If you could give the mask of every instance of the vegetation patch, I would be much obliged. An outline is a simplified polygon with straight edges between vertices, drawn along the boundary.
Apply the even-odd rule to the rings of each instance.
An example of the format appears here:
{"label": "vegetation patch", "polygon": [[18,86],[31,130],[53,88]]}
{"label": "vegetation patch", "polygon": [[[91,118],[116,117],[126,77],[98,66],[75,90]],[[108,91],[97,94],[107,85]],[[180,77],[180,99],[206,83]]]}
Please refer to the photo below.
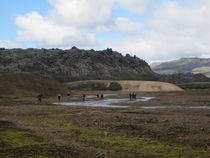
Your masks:
{"label": "vegetation patch", "polygon": [[191,147],[191,146],[172,144],[165,142],[163,142],[143,136],[131,136],[114,131],[110,130],[93,128],[88,128],[82,127],[67,123],[60,123],[53,120],[53,121],[48,118],[40,118],[33,121],[42,126],[46,126],[49,128],[55,129],[62,131],[62,137],[67,140],[76,142],[83,147],[88,147],[86,146],[97,148],[104,151],[111,151],[114,153],[120,152],[121,153],[130,153],[150,157],[165,157],[176,158],[181,157],[185,158],[198,157],[202,156],[202,158],[209,158],[210,153],[202,149]]}
{"label": "vegetation patch", "polygon": [[31,133],[31,131],[24,130],[16,128],[11,122],[1,121],[0,122],[0,149],[3,148],[19,147],[24,146],[30,145],[39,144],[42,142],[42,139],[37,137]]}
{"label": "vegetation patch", "polygon": [[13,148],[2,150],[0,150],[0,157],[7,158],[86,158],[90,157],[88,154],[83,151],[79,151],[78,149],[72,147],[66,146],[58,146],[54,144],[45,144],[41,145],[34,145],[21,147]]}
{"label": "vegetation patch", "polygon": [[111,81],[102,81],[98,80],[98,81],[91,80],[89,81],[82,81],[72,82],[68,83],[68,89],[75,90],[90,90],[88,91],[94,90],[92,91],[99,90],[113,90],[115,91],[120,90],[122,89],[121,85],[117,82]]}

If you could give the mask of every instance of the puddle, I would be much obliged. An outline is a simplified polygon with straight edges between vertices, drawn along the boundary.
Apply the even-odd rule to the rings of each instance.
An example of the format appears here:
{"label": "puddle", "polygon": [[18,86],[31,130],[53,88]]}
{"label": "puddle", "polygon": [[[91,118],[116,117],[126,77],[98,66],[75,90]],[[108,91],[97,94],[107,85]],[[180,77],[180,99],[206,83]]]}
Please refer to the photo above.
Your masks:
{"label": "puddle", "polygon": [[138,98],[135,100],[130,101],[129,99],[111,99],[111,98],[100,100],[91,101],[75,102],[62,102],[52,103],[56,105],[74,106],[83,106],[98,107],[102,107],[119,108],[127,108],[130,106],[125,106],[115,105],[113,104],[122,103],[130,103],[142,101],[143,102],[148,101],[154,98],[152,97],[140,97],[142,98]]}
{"label": "puddle", "polygon": [[210,106],[143,106],[140,108],[147,109],[210,109]]}

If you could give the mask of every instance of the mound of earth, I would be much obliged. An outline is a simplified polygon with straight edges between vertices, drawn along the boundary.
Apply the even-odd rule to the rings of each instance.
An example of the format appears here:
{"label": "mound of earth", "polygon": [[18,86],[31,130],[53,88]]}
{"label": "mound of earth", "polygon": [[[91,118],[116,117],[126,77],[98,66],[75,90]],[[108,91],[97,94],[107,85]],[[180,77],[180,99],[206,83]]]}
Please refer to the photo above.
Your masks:
{"label": "mound of earth", "polygon": [[46,77],[42,77],[42,76],[30,73],[0,73],[0,87],[1,91],[0,92],[0,96],[35,96],[41,93],[46,96],[50,96],[55,95],[58,93],[64,92],[65,91],[65,87],[60,83],[54,80],[50,79]]}
{"label": "mound of earth", "polygon": [[120,85],[122,86],[122,90],[125,91],[135,91],[152,92],[156,92],[173,91],[182,91],[184,90],[179,87],[173,84],[164,82],[147,81],[119,81]]}
{"label": "mound of earth", "polygon": [[92,80],[90,81],[82,81],[72,82],[68,83],[68,88],[71,90],[113,90],[132,91],[153,92],[175,91],[184,91],[181,88],[173,84],[164,82],[146,81],[119,81],[101,80]]}

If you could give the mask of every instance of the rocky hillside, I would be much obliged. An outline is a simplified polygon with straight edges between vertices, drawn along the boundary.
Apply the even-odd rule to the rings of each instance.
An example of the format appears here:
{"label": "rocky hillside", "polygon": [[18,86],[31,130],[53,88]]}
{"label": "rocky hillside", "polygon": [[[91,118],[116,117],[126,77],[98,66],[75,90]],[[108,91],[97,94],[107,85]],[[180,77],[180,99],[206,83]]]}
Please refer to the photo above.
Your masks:
{"label": "rocky hillside", "polygon": [[135,56],[131,56],[128,54],[125,56],[111,49],[107,49],[102,51],[88,50],[84,50],[75,47],[67,50],[53,49],[0,49],[0,72],[28,72],[44,76],[50,78],[54,79],[60,82],[66,82],[84,80],[137,80],[158,81],[162,81],[175,83],[192,82],[206,82],[210,81],[210,79],[202,75],[184,74],[169,76],[171,75],[160,75],[152,71],[149,65],[145,61],[140,59]]}
{"label": "rocky hillside", "polygon": [[166,62],[159,63],[155,63],[151,64],[151,67],[153,70],[154,71],[161,74],[167,74],[184,73],[192,73],[196,74],[201,73],[209,77],[210,77],[210,59],[200,58],[182,58],[182,59]]}
{"label": "rocky hillside", "polygon": [[81,80],[119,80],[157,80],[156,74],[152,71],[147,63],[139,58],[128,55],[124,56],[117,52],[113,51],[109,49],[101,51],[89,50],[82,50],[75,47],[69,50],[51,49],[9,49],[0,49],[0,72],[30,72],[50,77],[59,81],[64,82],[74,81]]}

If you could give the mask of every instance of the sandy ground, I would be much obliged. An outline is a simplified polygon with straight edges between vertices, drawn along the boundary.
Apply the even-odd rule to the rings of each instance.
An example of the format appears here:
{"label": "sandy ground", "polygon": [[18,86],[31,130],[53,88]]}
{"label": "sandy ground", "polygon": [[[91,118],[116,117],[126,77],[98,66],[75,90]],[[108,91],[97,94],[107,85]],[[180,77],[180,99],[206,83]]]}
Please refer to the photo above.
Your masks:
{"label": "sandy ground", "polygon": [[165,92],[169,91],[167,92],[179,91],[183,91],[182,89],[175,85],[170,83],[162,82],[145,81],[118,81],[118,83],[120,83],[122,87],[122,90],[127,91],[133,91],[150,92],[164,92],[165,90]]}

